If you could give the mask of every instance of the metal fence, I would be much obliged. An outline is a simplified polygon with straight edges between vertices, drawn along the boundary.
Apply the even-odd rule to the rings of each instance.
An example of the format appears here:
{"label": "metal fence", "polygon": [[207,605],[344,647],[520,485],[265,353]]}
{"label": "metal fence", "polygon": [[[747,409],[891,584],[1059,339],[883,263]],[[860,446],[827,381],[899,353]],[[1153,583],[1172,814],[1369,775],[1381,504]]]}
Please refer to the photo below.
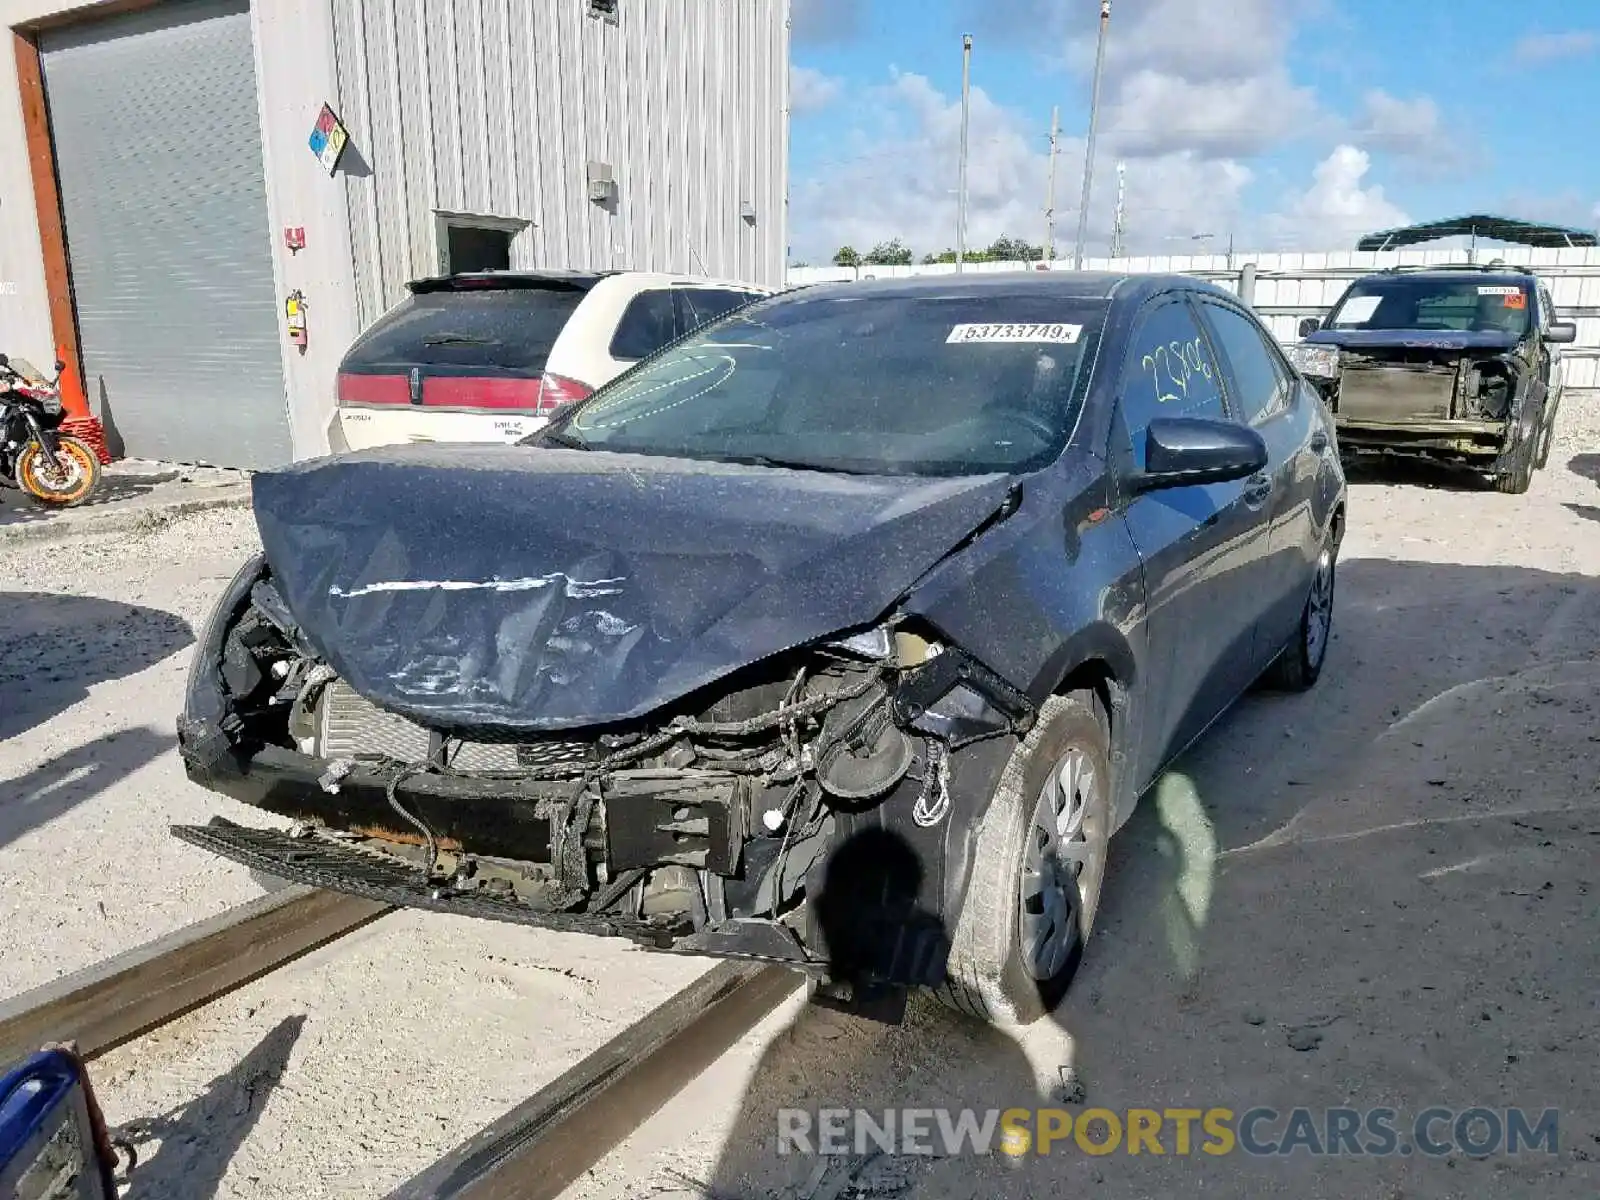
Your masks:
{"label": "metal fence", "polygon": [[[1324,316],[1352,279],[1391,266],[1426,266],[1467,261],[1464,250],[1412,249],[1380,252],[1273,253],[1194,256],[1153,256],[1085,259],[1085,270],[1129,272],[1174,272],[1202,277],[1237,292],[1241,271],[1252,263],[1256,269],[1252,304],[1282,343],[1293,343],[1301,318]],[[1564,349],[1566,386],[1573,389],[1600,389],[1600,248],[1543,249],[1526,247],[1498,247],[1475,252],[1478,263],[1496,259],[1532,269],[1547,282],[1560,317],[1577,325],[1577,341]],[[954,264],[928,264],[903,267],[791,267],[788,272],[789,285],[918,275],[955,273]],[[998,272],[1028,269],[1029,263],[965,263],[967,272]],[[1057,261],[1049,269],[1068,270],[1070,265]]]}

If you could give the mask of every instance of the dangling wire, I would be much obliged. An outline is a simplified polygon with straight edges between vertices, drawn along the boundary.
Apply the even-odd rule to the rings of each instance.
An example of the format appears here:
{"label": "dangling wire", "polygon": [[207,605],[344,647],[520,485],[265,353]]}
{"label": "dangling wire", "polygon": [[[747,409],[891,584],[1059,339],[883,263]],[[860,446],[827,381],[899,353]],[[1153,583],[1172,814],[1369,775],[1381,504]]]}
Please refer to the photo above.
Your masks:
{"label": "dangling wire", "polygon": [[425,765],[399,764],[391,774],[385,789],[386,800],[392,809],[421,834],[425,841],[427,854],[424,877],[425,881],[431,880],[439,857],[436,837],[426,823],[406,809],[397,797],[398,788],[405,779],[428,772],[430,768]]}

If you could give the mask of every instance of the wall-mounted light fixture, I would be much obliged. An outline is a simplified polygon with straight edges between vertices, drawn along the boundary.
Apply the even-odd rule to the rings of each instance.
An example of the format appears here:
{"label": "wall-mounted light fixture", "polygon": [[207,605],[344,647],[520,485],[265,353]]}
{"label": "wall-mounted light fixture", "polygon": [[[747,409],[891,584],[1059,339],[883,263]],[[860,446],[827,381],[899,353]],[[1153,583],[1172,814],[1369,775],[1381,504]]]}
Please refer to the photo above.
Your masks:
{"label": "wall-mounted light fixture", "polygon": [[617,198],[618,190],[612,166],[607,163],[589,161],[586,168],[587,194],[590,201],[603,206],[614,204]]}
{"label": "wall-mounted light fixture", "polygon": [[752,202],[746,200],[741,202],[740,211],[741,218],[750,225],[754,225],[757,220],[757,214],[755,206]]}
{"label": "wall-mounted light fixture", "polygon": [[619,17],[619,0],[589,0],[588,7],[588,15],[592,18],[602,19],[612,24],[618,23]]}

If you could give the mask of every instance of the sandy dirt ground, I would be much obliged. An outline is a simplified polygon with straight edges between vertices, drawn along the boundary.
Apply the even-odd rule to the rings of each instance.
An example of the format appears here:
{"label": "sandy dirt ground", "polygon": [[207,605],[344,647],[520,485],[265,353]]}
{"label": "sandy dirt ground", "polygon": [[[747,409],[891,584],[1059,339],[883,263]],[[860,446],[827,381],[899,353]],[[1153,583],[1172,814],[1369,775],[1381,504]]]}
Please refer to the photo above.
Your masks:
{"label": "sandy dirt ground", "polygon": [[[1335,640],[1323,681],[1306,697],[1250,696],[1171,772],[1118,837],[1095,937],[1063,1009],[1022,1033],[987,1032],[922,1002],[894,1029],[788,1003],[570,1191],[575,1200],[644,1197],[1044,1196],[1082,1191],[1128,1199],[1180,1194],[1322,1197],[1593,1197],[1600,1189],[1600,1010],[1597,1006],[1600,731],[1592,712],[1600,682],[1600,410],[1569,403],[1557,451],[1527,497],[1505,497],[1432,473],[1358,477],[1339,577]],[[706,966],[603,942],[427,915],[395,915],[99,1061],[109,1119],[132,1129],[143,1156],[130,1196],[379,1196],[567,1067]],[[10,995],[259,894],[249,874],[174,841],[165,827],[218,814],[260,822],[260,816],[188,785],[174,756],[173,726],[196,627],[254,541],[248,513],[219,511],[130,535],[0,545],[0,995]],[[1446,1161],[1129,1154],[818,1160],[773,1153],[779,1108],[1021,1107],[1049,1103],[1066,1067],[1087,1108],[1392,1106],[1405,1119],[1428,1106],[1560,1108],[1560,1155]]]}

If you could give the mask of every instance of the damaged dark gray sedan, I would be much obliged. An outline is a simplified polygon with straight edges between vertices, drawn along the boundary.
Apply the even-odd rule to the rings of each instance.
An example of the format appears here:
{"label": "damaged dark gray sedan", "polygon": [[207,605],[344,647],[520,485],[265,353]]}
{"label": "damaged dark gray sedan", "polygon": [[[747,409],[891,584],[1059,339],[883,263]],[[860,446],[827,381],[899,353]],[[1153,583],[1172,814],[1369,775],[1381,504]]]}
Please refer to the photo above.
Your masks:
{"label": "damaged dark gray sedan", "polygon": [[1224,290],[1188,278],[1036,273],[911,279],[802,288],[753,304],[646,360],[520,446],[394,446],[257,474],[252,495],[264,551],[232,582],[200,642],[178,732],[191,779],[296,823],[285,833],[216,820],[175,834],[266,873],[404,905],[638,941],[663,950],[791,963],[839,1003],[923,985],[963,1011],[1003,1023],[1032,1020],[1061,1000],[1093,920],[1111,836],[1161,769],[1263,674],[1289,689],[1314,684],[1326,654],[1347,492],[1328,413],[1250,312]]}

